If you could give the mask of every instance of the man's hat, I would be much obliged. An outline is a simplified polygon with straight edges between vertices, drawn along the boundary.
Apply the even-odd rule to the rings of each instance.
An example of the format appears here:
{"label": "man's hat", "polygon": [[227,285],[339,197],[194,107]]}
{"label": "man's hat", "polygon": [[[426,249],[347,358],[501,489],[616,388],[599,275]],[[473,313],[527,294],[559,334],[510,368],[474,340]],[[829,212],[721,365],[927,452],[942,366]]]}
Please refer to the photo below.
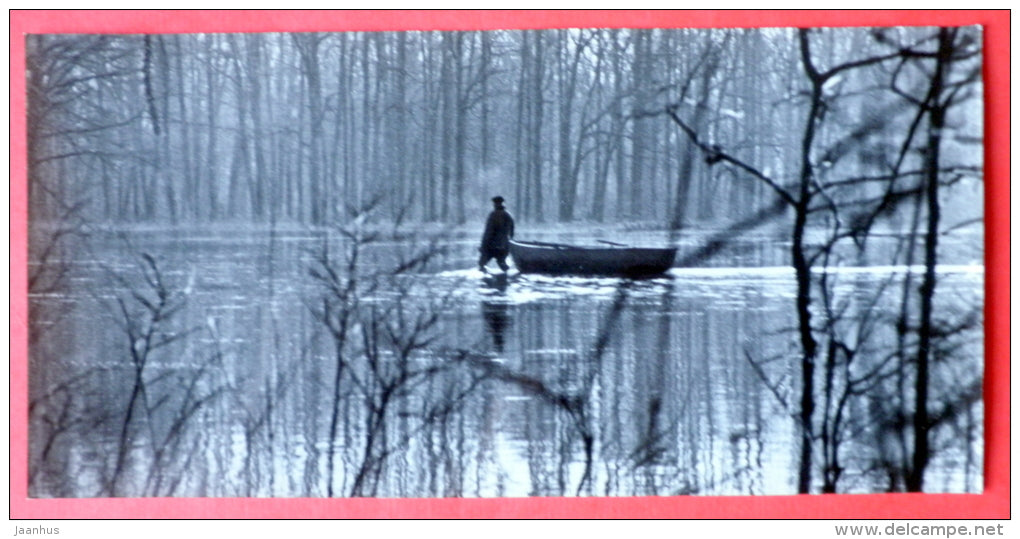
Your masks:
{"label": "man's hat", "polygon": [[500,204],[504,202],[504,198],[501,196],[496,196],[491,199],[494,203],[498,203]]}

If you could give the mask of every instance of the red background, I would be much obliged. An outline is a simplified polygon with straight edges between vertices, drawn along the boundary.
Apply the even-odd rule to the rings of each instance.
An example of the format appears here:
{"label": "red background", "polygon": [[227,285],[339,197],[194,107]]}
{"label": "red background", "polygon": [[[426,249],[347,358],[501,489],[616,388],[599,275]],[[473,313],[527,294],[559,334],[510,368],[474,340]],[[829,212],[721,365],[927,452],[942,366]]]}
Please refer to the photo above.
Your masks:
{"label": "red background", "polygon": [[[10,13],[11,207],[10,517],[14,519],[259,518],[801,518],[862,519],[1010,518],[1009,399],[1009,69],[1010,11],[852,11],[84,11],[14,11]],[[986,258],[985,493],[968,495],[916,494],[615,498],[406,499],[28,499],[27,493],[27,234],[24,33],[137,33],[422,30],[473,30],[511,28],[616,27],[898,26],[977,25],[984,26]]]}

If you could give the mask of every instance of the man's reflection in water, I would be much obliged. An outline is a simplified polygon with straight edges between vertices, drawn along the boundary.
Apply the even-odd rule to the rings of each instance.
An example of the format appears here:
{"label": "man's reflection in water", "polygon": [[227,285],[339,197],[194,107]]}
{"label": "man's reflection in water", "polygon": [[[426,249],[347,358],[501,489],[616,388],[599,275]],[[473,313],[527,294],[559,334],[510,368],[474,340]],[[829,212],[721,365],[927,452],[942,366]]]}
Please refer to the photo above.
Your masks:
{"label": "man's reflection in water", "polygon": [[505,331],[511,325],[510,304],[505,301],[505,293],[507,286],[507,279],[505,274],[486,279],[486,285],[499,292],[490,299],[481,302],[482,313],[488,331],[492,337],[497,353],[504,353]]}
{"label": "man's reflection in water", "polygon": [[496,350],[500,353],[504,353],[505,331],[511,323],[509,311],[509,304],[504,302],[482,301],[482,313],[486,323],[487,328],[492,337]]}

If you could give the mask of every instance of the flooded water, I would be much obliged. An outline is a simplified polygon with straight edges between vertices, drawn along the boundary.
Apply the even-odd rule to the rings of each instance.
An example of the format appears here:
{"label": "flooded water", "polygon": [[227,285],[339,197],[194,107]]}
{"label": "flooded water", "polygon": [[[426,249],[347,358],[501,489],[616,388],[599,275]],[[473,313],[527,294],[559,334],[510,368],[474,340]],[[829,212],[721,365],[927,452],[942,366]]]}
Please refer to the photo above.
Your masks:
{"label": "flooded water", "polygon": [[[793,408],[800,388],[794,281],[781,240],[752,239],[695,267],[675,268],[662,277],[632,282],[618,279],[518,275],[487,277],[473,268],[474,237],[445,243],[451,250],[418,270],[395,276],[373,273],[415,245],[382,241],[361,255],[359,281],[351,286],[343,273],[330,289],[323,252],[334,268],[348,268],[344,239],[313,230],[250,232],[242,230],[155,231],[94,235],[71,263],[69,284],[63,290],[32,296],[34,334],[31,356],[31,495],[36,496],[334,496],[435,497],[783,494],[796,493],[800,436]],[[919,283],[920,267],[847,265],[827,273],[836,325],[858,353],[846,369],[850,381],[882,372],[865,389],[850,391],[839,441],[842,492],[873,492],[888,489],[887,467],[899,447],[880,426],[894,424],[882,402],[904,397],[904,370],[884,366],[897,343],[896,323],[905,278]],[[955,336],[932,375],[932,410],[953,410],[934,438],[926,490],[974,493],[982,488],[981,402],[956,403],[959,386],[981,382],[983,332],[979,323]],[[982,306],[983,268],[961,254],[939,268],[937,309],[948,324]],[[632,242],[659,242],[666,236],[634,232]],[[820,294],[814,306],[820,329],[827,319]],[[681,255],[698,240],[681,241]]]}

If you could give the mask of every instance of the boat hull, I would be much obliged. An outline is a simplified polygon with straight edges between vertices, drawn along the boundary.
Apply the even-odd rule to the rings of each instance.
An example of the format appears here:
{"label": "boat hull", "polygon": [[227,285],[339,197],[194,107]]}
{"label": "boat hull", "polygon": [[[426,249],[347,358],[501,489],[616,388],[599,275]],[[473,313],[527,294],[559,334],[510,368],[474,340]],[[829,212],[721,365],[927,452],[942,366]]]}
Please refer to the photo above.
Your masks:
{"label": "boat hull", "polygon": [[600,275],[640,277],[662,274],[672,267],[676,252],[676,248],[598,247],[585,247],[537,242],[511,241],[510,252],[518,269],[523,273],[541,273],[559,275]]}

